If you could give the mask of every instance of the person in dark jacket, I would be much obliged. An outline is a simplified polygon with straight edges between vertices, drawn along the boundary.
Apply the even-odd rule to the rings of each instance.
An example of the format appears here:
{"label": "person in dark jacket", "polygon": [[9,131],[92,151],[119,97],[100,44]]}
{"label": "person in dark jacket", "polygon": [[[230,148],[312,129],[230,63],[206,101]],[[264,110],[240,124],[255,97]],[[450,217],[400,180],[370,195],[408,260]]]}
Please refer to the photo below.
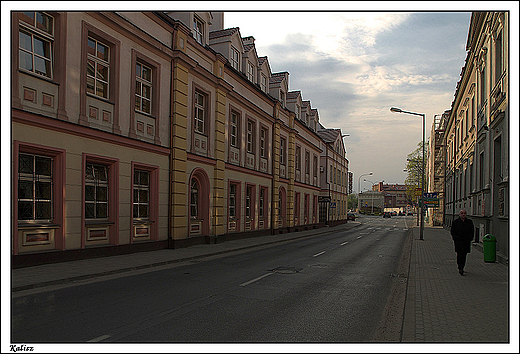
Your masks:
{"label": "person in dark jacket", "polygon": [[453,221],[451,228],[451,233],[457,255],[457,263],[460,275],[464,275],[464,268],[465,266],[467,253],[470,253],[471,247],[471,242],[474,236],[474,229],[473,222],[467,218],[467,213],[464,209],[459,212],[459,218]]}

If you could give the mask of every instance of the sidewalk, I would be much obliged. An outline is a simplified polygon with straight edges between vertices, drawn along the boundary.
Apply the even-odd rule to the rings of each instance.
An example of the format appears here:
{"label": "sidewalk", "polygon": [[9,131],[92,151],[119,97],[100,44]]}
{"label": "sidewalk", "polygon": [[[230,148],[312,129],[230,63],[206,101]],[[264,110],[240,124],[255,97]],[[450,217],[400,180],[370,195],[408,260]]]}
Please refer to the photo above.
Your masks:
{"label": "sidewalk", "polygon": [[11,288],[13,293],[45,286],[62,284],[143,269],[162,266],[209,256],[232,252],[270,244],[288,241],[295,239],[352,228],[362,224],[359,222],[350,221],[341,225],[276,235],[270,235],[240,239],[214,244],[204,244],[183,248],[143,252],[114,256],[57,263],[21,268],[11,270]]}
{"label": "sidewalk", "polygon": [[[423,241],[419,239],[419,228],[414,226],[407,291],[404,313],[402,336],[402,342],[469,343],[507,342],[512,339],[509,335],[509,267],[499,262],[492,263],[484,262],[483,254],[474,246],[468,255],[464,276],[459,275],[456,262],[456,255],[450,233],[441,227],[424,227]],[[501,348],[494,347],[493,352]]]}

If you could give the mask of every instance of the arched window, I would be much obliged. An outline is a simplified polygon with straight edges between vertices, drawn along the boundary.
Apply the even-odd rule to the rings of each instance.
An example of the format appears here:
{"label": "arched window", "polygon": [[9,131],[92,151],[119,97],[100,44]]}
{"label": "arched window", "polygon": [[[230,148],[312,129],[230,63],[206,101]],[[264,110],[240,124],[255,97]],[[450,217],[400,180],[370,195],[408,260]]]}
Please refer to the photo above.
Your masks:
{"label": "arched window", "polygon": [[192,178],[191,184],[191,188],[190,209],[190,214],[191,218],[196,219],[198,218],[199,212],[199,185],[198,181],[194,178]]}

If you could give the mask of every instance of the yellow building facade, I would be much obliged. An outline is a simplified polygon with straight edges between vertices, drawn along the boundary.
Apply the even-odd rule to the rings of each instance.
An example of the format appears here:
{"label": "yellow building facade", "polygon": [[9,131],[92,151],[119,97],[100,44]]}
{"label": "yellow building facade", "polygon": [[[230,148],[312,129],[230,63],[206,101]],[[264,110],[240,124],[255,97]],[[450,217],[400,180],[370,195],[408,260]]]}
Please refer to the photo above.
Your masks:
{"label": "yellow building facade", "polygon": [[[271,73],[268,57],[258,57],[253,37],[242,37],[238,28],[223,29],[223,13],[197,12],[34,12],[12,13],[12,177],[13,266],[17,266],[170,247],[175,248],[242,237],[290,232],[319,227],[330,222],[346,222],[346,205],[348,165],[340,130],[332,141],[325,141],[321,135],[317,110],[296,91],[289,90],[289,72]],[[319,203],[319,196],[332,196],[333,204]],[[333,165],[332,185],[323,176],[330,176],[328,165]],[[320,209],[335,208],[320,219]]]}

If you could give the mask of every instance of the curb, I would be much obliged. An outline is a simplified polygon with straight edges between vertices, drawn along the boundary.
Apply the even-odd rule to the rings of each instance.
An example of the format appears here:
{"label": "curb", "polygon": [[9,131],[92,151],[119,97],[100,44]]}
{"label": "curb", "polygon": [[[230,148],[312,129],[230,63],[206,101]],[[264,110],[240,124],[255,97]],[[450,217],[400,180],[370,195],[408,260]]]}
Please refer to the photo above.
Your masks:
{"label": "curb", "polygon": [[[320,235],[334,232],[343,229],[347,230],[362,225],[360,221],[358,224],[350,227],[338,227],[337,229],[328,227],[321,228],[319,232],[303,235],[296,235],[291,238],[282,239],[269,241],[252,245],[245,246],[219,251],[210,252],[203,254],[154,263],[102,272],[84,275],[49,281],[27,285],[15,287],[11,289],[12,293],[43,287],[54,285],[65,284],[73,282],[122,273],[156,267],[198,259],[239,251],[285,242],[288,242],[307,237],[314,237]],[[300,231],[301,232],[309,231],[310,230]],[[341,225],[347,225],[349,223]]]}

